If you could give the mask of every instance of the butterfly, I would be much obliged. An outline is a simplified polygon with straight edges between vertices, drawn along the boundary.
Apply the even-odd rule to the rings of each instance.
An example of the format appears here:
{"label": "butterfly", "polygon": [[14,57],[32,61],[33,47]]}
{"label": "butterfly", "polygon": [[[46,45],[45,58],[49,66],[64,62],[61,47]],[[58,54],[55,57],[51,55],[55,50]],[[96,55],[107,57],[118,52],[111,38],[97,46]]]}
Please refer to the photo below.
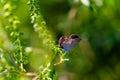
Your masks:
{"label": "butterfly", "polygon": [[59,47],[65,51],[66,52],[70,51],[70,50],[80,42],[81,38],[76,34],[71,34],[69,38],[68,38],[65,36],[60,37],[59,42]]}

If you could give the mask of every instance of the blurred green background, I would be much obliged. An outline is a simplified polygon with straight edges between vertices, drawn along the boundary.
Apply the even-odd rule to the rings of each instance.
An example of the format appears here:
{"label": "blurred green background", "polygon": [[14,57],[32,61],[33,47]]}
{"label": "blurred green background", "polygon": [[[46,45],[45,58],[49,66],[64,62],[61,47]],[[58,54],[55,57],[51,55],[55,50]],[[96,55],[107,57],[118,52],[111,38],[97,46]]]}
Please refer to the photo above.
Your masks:
{"label": "blurred green background", "polygon": [[[51,36],[52,34],[55,41],[57,45],[58,39],[63,35],[65,35],[69,37],[70,34],[78,34],[81,38],[82,39],[80,43],[69,52],[66,57],[70,59],[69,61],[56,66],[57,74],[59,80],[120,80],[120,27],[120,0],[39,0],[40,10],[41,13],[43,17],[46,22],[48,31],[51,31]],[[32,48],[33,52],[29,55],[30,60],[30,64],[25,66],[28,71],[33,71],[38,68],[41,64],[43,64],[46,57],[48,53],[52,52],[48,50],[44,46],[41,41],[42,41],[38,36],[38,35],[34,30],[32,26],[30,17],[29,7],[27,4],[27,0],[18,0],[17,7],[16,11],[15,9],[13,14],[17,15],[20,20],[19,30],[25,34],[22,37],[23,41],[25,42],[26,46]],[[5,21],[4,16],[3,7],[1,4],[0,9],[0,26],[4,27]],[[27,67],[32,66],[33,69]],[[2,3],[3,0],[1,0]]]}

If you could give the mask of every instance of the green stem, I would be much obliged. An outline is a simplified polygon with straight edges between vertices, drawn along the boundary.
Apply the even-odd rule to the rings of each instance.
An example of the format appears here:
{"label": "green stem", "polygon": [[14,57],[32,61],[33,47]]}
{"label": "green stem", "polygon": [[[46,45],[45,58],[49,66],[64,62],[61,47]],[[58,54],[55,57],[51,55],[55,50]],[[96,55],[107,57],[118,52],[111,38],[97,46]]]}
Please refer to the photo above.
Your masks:
{"label": "green stem", "polygon": [[23,55],[21,43],[19,38],[18,40],[20,41],[18,43],[20,51],[20,67],[22,71],[24,71],[23,64]]}
{"label": "green stem", "polygon": [[57,54],[57,53],[54,49],[54,53],[51,59],[50,63],[51,63],[50,67],[51,69],[50,76],[52,80],[58,80],[56,78],[55,71],[55,67],[54,62],[56,58]]}

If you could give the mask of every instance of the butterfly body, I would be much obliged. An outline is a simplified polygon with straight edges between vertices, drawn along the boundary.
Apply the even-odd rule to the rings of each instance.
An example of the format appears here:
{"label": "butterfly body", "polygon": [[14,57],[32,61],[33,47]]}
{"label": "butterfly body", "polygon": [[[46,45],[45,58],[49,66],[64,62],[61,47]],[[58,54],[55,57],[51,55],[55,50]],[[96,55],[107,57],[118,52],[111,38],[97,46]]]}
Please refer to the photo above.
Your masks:
{"label": "butterfly body", "polygon": [[64,50],[66,52],[70,51],[74,46],[78,44],[81,39],[80,39],[78,35],[74,34],[70,35],[70,36],[68,39],[66,36],[62,36],[59,40],[59,44],[60,48]]}

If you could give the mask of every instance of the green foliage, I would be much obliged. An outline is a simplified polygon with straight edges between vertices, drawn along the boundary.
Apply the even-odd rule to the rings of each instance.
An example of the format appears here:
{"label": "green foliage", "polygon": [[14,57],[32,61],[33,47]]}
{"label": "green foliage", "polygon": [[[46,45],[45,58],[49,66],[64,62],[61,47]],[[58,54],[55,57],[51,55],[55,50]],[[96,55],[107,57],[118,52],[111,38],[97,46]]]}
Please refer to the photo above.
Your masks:
{"label": "green foliage", "polygon": [[6,20],[7,24],[5,28],[8,33],[9,36],[10,34],[9,38],[10,37],[13,44],[13,50],[10,52],[13,54],[15,61],[15,63],[19,66],[20,66],[21,71],[24,71],[23,64],[24,63],[23,56],[24,50],[22,45],[21,36],[22,32],[21,34],[18,29],[18,24],[21,22],[19,21],[17,16],[14,16],[14,14],[12,14],[14,9],[15,9],[15,5],[10,4],[13,2],[14,4],[14,1],[11,1],[11,3],[7,2],[6,3],[3,8],[4,8],[5,16],[8,21],[7,22]]}
{"label": "green foliage", "polygon": [[28,4],[30,5],[30,9],[31,13],[30,16],[31,14],[31,23],[33,23],[34,30],[38,33],[39,37],[42,38],[43,44],[46,44],[47,47],[53,50],[53,52],[54,52],[52,57],[47,64],[48,65],[43,68],[40,68],[40,80],[55,80],[54,76],[55,76],[54,62],[58,52],[59,56],[60,54],[60,63],[64,62],[66,59],[65,60],[63,55],[66,53],[64,53],[60,50],[58,46],[56,46],[53,39],[52,40],[52,35],[50,33],[46,28],[46,24],[42,17],[42,16],[39,11],[39,6],[37,1],[35,0],[29,0]]}
{"label": "green foliage", "polygon": [[[40,79],[40,80],[57,80],[55,79],[55,70],[54,67],[55,65],[59,64],[65,61],[66,59],[64,59],[64,52],[60,50],[59,47],[55,45],[54,40],[52,39],[52,37],[49,31],[46,29],[46,24],[45,21],[43,19],[39,11],[39,6],[38,6],[38,2],[36,0],[31,0],[28,3],[30,5],[30,11],[31,11],[30,17],[31,16],[31,23],[33,23],[33,26],[36,32],[37,32],[40,38],[44,39],[42,40],[43,41],[43,44],[46,44],[47,47],[50,48],[51,50],[53,50],[54,53],[53,53],[53,57],[46,64],[42,69],[41,66],[44,66],[42,65],[40,66],[38,75],[36,75],[37,76],[37,78],[35,77],[36,79]],[[22,36],[22,33],[20,32],[18,27],[20,23],[20,21],[19,21],[18,17],[13,14],[13,10],[15,10],[16,6],[15,4],[12,4],[12,3],[17,3],[18,2],[13,0],[13,1],[10,1],[10,2],[8,1],[5,2],[4,6],[3,6],[3,9],[5,14],[4,18],[5,17],[7,23],[6,25],[5,28],[4,28],[7,33],[9,39],[10,38],[11,41],[12,41],[11,44],[12,44],[12,49],[8,51],[10,52],[10,55],[7,55],[7,56],[12,56],[10,57],[11,61],[13,61],[13,64],[14,64],[13,67],[15,67],[18,68],[18,70],[15,71],[19,71],[14,74],[13,74],[15,72],[13,71],[15,69],[13,68],[13,70],[10,70],[10,71],[13,71],[13,73],[10,73],[10,75],[8,75],[8,77],[6,77],[6,79],[11,79],[15,77],[15,79],[18,78],[18,76],[20,76],[20,75],[18,75],[18,74],[20,70],[20,74],[25,74],[24,72],[25,72],[24,65],[28,64],[26,62],[29,62],[26,60],[27,59],[25,54],[25,48],[23,44],[24,42],[22,41],[21,36]],[[60,55],[60,62],[59,63],[55,64],[55,60],[57,55],[57,53]],[[19,70],[19,69],[21,69]],[[23,71],[21,72],[21,71]],[[26,72],[26,73],[28,73]],[[2,69],[1,69],[2,70]],[[16,74],[17,73],[17,74]]]}

